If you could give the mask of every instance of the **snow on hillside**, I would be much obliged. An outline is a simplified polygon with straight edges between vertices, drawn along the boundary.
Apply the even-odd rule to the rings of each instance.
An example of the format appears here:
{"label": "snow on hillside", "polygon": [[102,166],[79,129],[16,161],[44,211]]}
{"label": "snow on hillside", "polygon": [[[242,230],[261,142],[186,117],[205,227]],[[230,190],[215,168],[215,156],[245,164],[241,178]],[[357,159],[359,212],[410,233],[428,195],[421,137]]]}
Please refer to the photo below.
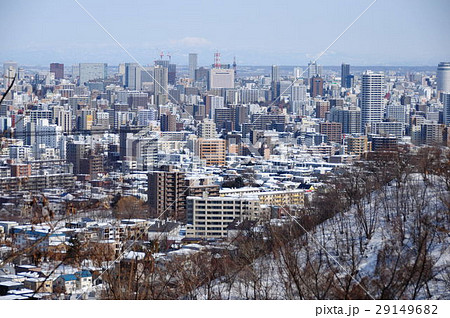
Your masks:
{"label": "snow on hillside", "polygon": [[197,289],[194,298],[249,299],[339,299],[343,298],[390,299],[450,299],[449,279],[450,275],[450,257],[449,212],[448,208],[449,194],[444,182],[438,176],[428,176],[426,180],[419,174],[412,174],[397,182],[392,182],[357,201],[348,211],[334,216],[317,227],[307,235],[303,235],[287,244],[277,246],[269,253],[235,274],[221,277],[208,286]]}

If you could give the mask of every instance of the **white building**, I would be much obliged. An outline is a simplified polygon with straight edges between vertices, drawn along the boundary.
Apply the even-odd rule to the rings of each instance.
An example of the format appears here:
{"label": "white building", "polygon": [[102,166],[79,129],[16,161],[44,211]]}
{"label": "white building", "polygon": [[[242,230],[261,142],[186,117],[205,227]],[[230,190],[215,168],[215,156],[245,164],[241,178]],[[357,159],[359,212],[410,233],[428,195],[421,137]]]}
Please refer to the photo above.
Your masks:
{"label": "white building", "polygon": [[210,71],[209,85],[209,89],[218,88],[234,88],[234,70],[232,69],[226,69],[212,68]]}
{"label": "white building", "polygon": [[384,112],[384,75],[381,73],[375,73],[371,71],[366,71],[362,76],[362,87],[360,99],[361,115],[361,130],[365,132],[366,125],[382,121]]}
{"label": "white building", "polygon": [[216,138],[217,136],[216,126],[215,122],[210,119],[204,119],[198,126],[198,136],[202,138]]}
{"label": "white building", "polygon": [[258,196],[234,197],[209,197],[205,195],[204,197],[187,197],[187,237],[204,238],[223,238],[227,236],[227,227],[233,220],[238,219],[242,221],[246,219],[251,220],[257,220],[261,211]]}
{"label": "white building", "polygon": [[445,93],[450,93],[450,62],[442,62],[438,64],[437,73],[437,89],[438,93],[442,93],[447,92]]}
{"label": "white building", "polygon": [[60,140],[62,135],[62,127],[55,124],[49,124],[49,121],[46,119],[40,119],[36,125],[36,144],[38,145],[42,144],[47,147],[54,148],[58,148],[60,144]]}

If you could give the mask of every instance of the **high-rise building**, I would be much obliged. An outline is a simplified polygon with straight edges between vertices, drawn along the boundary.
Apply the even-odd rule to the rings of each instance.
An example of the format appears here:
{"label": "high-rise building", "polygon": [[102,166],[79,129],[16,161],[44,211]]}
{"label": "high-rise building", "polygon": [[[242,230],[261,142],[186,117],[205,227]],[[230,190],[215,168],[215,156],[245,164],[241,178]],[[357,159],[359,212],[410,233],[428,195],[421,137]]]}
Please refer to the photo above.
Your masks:
{"label": "high-rise building", "polygon": [[329,101],[319,100],[320,101],[316,101],[316,118],[326,118],[326,114],[330,111],[330,103]]}
{"label": "high-rise building", "polygon": [[341,143],[342,139],[342,125],[341,123],[331,122],[321,122],[320,125],[320,133],[328,136],[328,141],[333,142]]}
{"label": "high-rise building", "polygon": [[347,154],[355,155],[359,155],[360,156],[366,152],[368,151],[368,143],[367,136],[359,136],[355,137],[351,136],[346,138],[347,150]]}
{"label": "high-rise building", "polygon": [[333,107],[330,111],[329,120],[333,122],[338,122],[342,124],[342,132],[345,134],[355,134],[361,132],[361,113],[360,108],[356,107],[342,107]]}
{"label": "high-rise building", "polygon": [[216,127],[215,122],[210,119],[204,119],[198,126],[198,131],[197,133],[200,138],[204,138],[207,139],[212,138],[216,138],[217,136]]}
{"label": "high-rise building", "polygon": [[352,83],[352,79],[350,76],[350,65],[348,64],[342,63],[341,68],[341,87],[346,88],[350,88]]}
{"label": "high-rise building", "polygon": [[168,68],[165,67],[160,65],[156,65],[154,69],[155,90],[155,95],[160,94],[167,94],[168,78]]}
{"label": "high-rise building", "polygon": [[320,76],[316,75],[312,77],[310,81],[310,96],[313,97],[319,96],[323,96],[323,90],[324,82],[322,78]]}
{"label": "high-rise building", "polygon": [[68,163],[72,163],[73,165],[73,172],[75,175],[81,173],[81,163],[82,159],[86,156],[88,149],[88,145],[81,141],[73,141],[66,144],[66,159]]}
{"label": "high-rise building", "polygon": [[154,68],[154,81],[155,101],[157,105],[163,105],[167,103],[168,99],[168,68],[165,67],[160,65],[156,65]]}
{"label": "high-rise building", "polygon": [[391,136],[389,135],[395,136],[400,138],[404,136],[405,134],[405,123],[399,122],[374,122],[371,128],[372,129],[372,133],[378,134],[384,136]]}
{"label": "high-rise building", "polygon": [[130,90],[140,90],[142,85],[141,80],[141,71],[142,73],[140,66],[136,63],[125,63],[125,65],[124,86]]}
{"label": "high-rise building", "polygon": [[249,110],[248,106],[242,105],[237,105],[234,107],[235,111],[235,129],[237,130],[241,130],[242,124],[247,123],[249,118]]}
{"label": "high-rise building", "polygon": [[232,69],[227,69],[213,68],[210,70],[209,83],[209,89],[220,88],[234,88],[234,70]]}
{"label": "high-rise building", "polygon": [[195,80],[195,72],[197,68],[197,61],[198,57],[197,53],[189,53],[189,78],[193,80]]}
{"label": "high-rise building", "polygon": [[120,63],[118,66],[118,75],[121,76],[125,75],[125,63]]}
{"label": "high-rise building", "polygon": [[91,80],[104,79],[106,79],[107,75],[107,64],[105,63],[80,63],[79,66],[79,79],[80,85],[82,85],[87,82]]}
{"label": "high-rise building", "polygon": [[376,122],[381,122],[383,118],[384,110],[383,108],[384,104],[384,75],[381,73],[375,73],[371,71],[366,71],[362,76],[362,86],[360,98],[361,114],[361,128],[363,132],[366,131],[366,125]]}
{"label": "high-rise building", "polygon": [[169,68],[170,61],[169,60],[165,60],[161,59],[159,60],[155,60],[154,63],[155,66],[161,66],[167,68]]}
{"label": "high-rise building", "polygon": [[95,117],[95,110],[91,109],[83,109],[80,114],[77,118],[77,129],[80,130],[91,130],[94,123]]}
{"label": "high-rise building", "polygon": [[200,159],[205,160],[207,166],[224,166],[226,162],[226,141],[223,139],[205,139],[201,138],[198,140],[199,148],[199,153]]}
{"label": "high-rise building", "polygon": [[17,75],[18,71],[18,66],[17,62],[9,61],[3,63],[3,75],[5,78],[5,86],[8,87],[12,82],[13,78]]}
{"label": "high-rise building", "polygon": [[15,70],[16,73],[18,69],[18,65],[17,62],[11,61],[7,61],[3,63],[3,75],[6,75],[9,69],[11,68]]}
{"label": "high-rise building", "polygon": [[442,96],[444,107],[444,121],[445,125],[450,125],[450,92],[448,93],[443,93],[443,98]]}
{"label": "high-rise building", "polygon": [[48,119],[39,119],[36,124],[35,128],[36,136],[36,144],[39,145],[43,144],[44,145],[51,148],[58,148],[62,134],[62,128],[54,124],[50,124]]}
{"label": "high-rise building", "polygon": [[[238,91],[239,93],[239,99],[240,103],[245,104],[254,103],[258,102],[259,98],[259,93],[260,93],[259,89],[253,88],[243,88]],[[227,102],[231,101],[234,98],[230,98],[229,94],[227,94]],[[236,102],[230,102],[230,104],[237,104],[237,100],[234,101]]]}
{"label": "high-rise building", "polygon": [[202,67],[201,67],[195,70],[195,81],[204,82],[204,83],[208,83],[209,81],[210,70],[206,68]]}
{"label": "high-rise building", "polygon": [[280,80],[279,69],[278,65],[272,65],[271,78],[271,87],[273,100],[279,97],[280,93],[278,83]]}
{"label": "high-rise building", "polygon": [[315,76],[317,76],[321,77],[322,75],[322,66],[310,61],[308,64],[308,78],[310,79]]}
{"label": "high-rise building", "polygon": [[235,129],[236,117],[236,113],[235,109],[223,107],[224,108],[218,108],[214,110],[214,121],[216,125],[216,127],[220,130],[224,128],[228,131],[231,131]]}
{"label": "high-rise building", "polygon": [[277,88],[277,92],[278,96],[282,99],[289,99],[291,94],[291,90],[290,88],[293,82],[289,81],[282,80],[276,83]]}
{"label": "high-rise building", "polygon": [[161,131],[176,131],[176,115],[170,114],[161,114]]}
{"label": "high-rise building", "polygon": [[176,64],[169,64],[168,67],[168,83],[172,85],[175,85],[176,83]]}
{"label": "high-rise building", "polygon": [[224,97],[220,96],[208,95],[205,98],[205,116],[211,118],[209,119],[214,119],[215,117],[215,110],[220,108],[224,108]]}
{"label": "high-rise building", "polygon": [[302,116],[305,115],[305,106],[307,98],[307,89],[306,85],[302,84],[295,84],[291,86],[291,96],[290,100],[291,108],[291,113]]}
{"label": "high-rise building", "polygon": [[440,62],[437,69],[437,91],[439,95],[442,93],[450,93],[450,62]]}
{"label": "high-rise building", "polygon": [[52,122],[62,128],[62,132],[67,132],[65,133],[71,132],[72,128],[72,115],[70,110],[65,110],[63,106],[54,106],[52,109]]}
{"label": "high-rise building", "polygon": [[141,79],[141,85],[144,83],[153,83],[154,81],[153,77],[154,75],[154,68],[155,67],[151,66],[140,67],[141,71],[140,73]]}
{"label": "high-rise building", "polygon": [[50,72],[54,73],[55,75],[55,79],[60,79],[64,78],[64,64],[58,63],[51,63],[50,66]]}
{"label": "high-rise building", "polygon": [[162,171],[153,171],[148,174],[148,201],[150,208],[151,217],[156,218],[166,219],[170,217],[176,220],[184,220],[186,209],[186,188],[185,173],[176,170],[169,166],[162,167]]}
{"label": "high-rise building", "polygon": [[421,132],[420,139],[421,143],[429,145],[442,145],[444,141],[444,126],[439,124],[431,123],[421,124]]}
{"label": "high-rise building", "polygon": [[303,73],[303,69],[299,67],[294,67],[294,79],[296,80],[301,78]]}
{"label": "high-rise building", "polygon": [[406,108],[404,105],[396,104],[391,104],[386,106],[386,119],[387,119],[391,121],[395,121],[405,123],[407,118],[406,113]]}
{"label": "high-rise building", "polygon": [[279,70],[279,66],[277,65],[272,65],[271,78],[271,82],[278,82],[280,79]]}
{"label": "high-rise building", "polygon": [[271,129],[267,127],[269,127],[275,125],[279,125],[284,126],[286,123],[286,115],[266,114],[260,115],[262,114],[253,114],[252,113],[250,122],[253,124],[255,129],[260,130],[264,130]]}
{"label": "high-rise building", "polygon": [[130,91],[127,95],[127,103],[131,109],[132,110],[136,110],[139,108],[143,108],[147,107],[148,101],[148,94],[143,92],[134,91]]}
{"label": "high-rise building", "polygon": [[77,64],[73,64],[71,68],[72,68],[72,78],[75,79],[78,77],[79,77],[79,72],[80,68],[78,63],[78,66]]}
{"label": "high-rise building", "polygon": [[137,115],[138,125],[141,126],[148,126],[150,122],[156,120],[156,115],[157,111],[155,109],[151,108],[152,109],[145,109],[139,110],[137,111]]}

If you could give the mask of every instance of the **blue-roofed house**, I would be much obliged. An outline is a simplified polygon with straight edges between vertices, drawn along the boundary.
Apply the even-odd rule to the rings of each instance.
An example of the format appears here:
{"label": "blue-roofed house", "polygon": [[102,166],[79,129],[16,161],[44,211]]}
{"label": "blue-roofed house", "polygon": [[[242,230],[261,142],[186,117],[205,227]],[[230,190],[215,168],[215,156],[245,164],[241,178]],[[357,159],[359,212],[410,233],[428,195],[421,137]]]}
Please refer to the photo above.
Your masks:
{"label": "blue-roofed house", "polygon": [[76,278],[77,276],[77,281],[76,286],[77,284],[77,289],[80,289],[92,287],[92,275],[90,271],[86,270],[82,270],[75,273]]}
{"label": "blue-roofed house", "polygon": [[77,288],[77,277],[73,274],[63,274],[56,278],[53,284],[54,286],[54,291],[58,291],[66,293],[66,294],[70,294],[75,292]]}

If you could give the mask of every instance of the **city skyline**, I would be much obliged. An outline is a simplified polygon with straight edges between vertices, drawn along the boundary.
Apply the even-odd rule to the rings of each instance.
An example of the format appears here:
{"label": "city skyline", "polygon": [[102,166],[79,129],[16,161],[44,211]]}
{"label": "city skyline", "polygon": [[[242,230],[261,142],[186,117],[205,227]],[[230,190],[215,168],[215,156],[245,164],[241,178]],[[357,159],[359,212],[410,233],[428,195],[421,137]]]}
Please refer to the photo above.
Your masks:
{"label": "city skyline", "polygon": [[[147,64],[158,58],[161,51],[170,55],[174,64],[188,65],[188,53],[198,53],[198,65],[212,64],[214,52],[221,51],[223,63],[232,63],[234,55],[238,65],[304,65],[318,56],[371,2],[347,0],[338,3],[326,1],[311,3],[287,1],[277,4],[266,3],[261,6],[259,2],[247,1],[243,4],[232,1],[222,4],[215,2],[196,1],[188,3],[174,2],[170,8],[164,4],[136,1],[124,4],[113,1],[106,6],[100,1],[79,2],[142,64]],[[377,1],[319,60],[320,65],[339,65],[344,62],[354,65],[433,65],[448,59],[449,43],[442,40],[450,26],[446,16],[450,4],[444,1],[434,1],[426,6],[420,1]],[[1,22],[3,29],[10,28],[15,31],[4,35],[0,60],[13,60],[25,65],[45,65],[58,60],[66,65],[84,62],[105,62],[109,64],[117,64],[130,61],[130,57],[73,1],[55,3],[51,1],[32,3],[18,1],[5,4],[5,11],[10,12]]]}
{"label": "city skyline", "polygon": [[[146,1],[108,2],[82,0],[25,2],[21,0],[4,5],[0,87],[0,300],[214,300],[397,300],[396,304],[361,310],[365,314],[439,314],[449,310],[433,304],[450,298],[450,218],[450,44],[447,39],[449,4],[439,1],[424,4],[417,0],[351,0],[306,2],[284,1],[200,1],[160,3]],[[354,316],[339,306],[317,305],[315,316],[332,314]],[[428,305],[401,305],[398,301],[429,300]],[[164,315],[174,313],[165,305]]]}

